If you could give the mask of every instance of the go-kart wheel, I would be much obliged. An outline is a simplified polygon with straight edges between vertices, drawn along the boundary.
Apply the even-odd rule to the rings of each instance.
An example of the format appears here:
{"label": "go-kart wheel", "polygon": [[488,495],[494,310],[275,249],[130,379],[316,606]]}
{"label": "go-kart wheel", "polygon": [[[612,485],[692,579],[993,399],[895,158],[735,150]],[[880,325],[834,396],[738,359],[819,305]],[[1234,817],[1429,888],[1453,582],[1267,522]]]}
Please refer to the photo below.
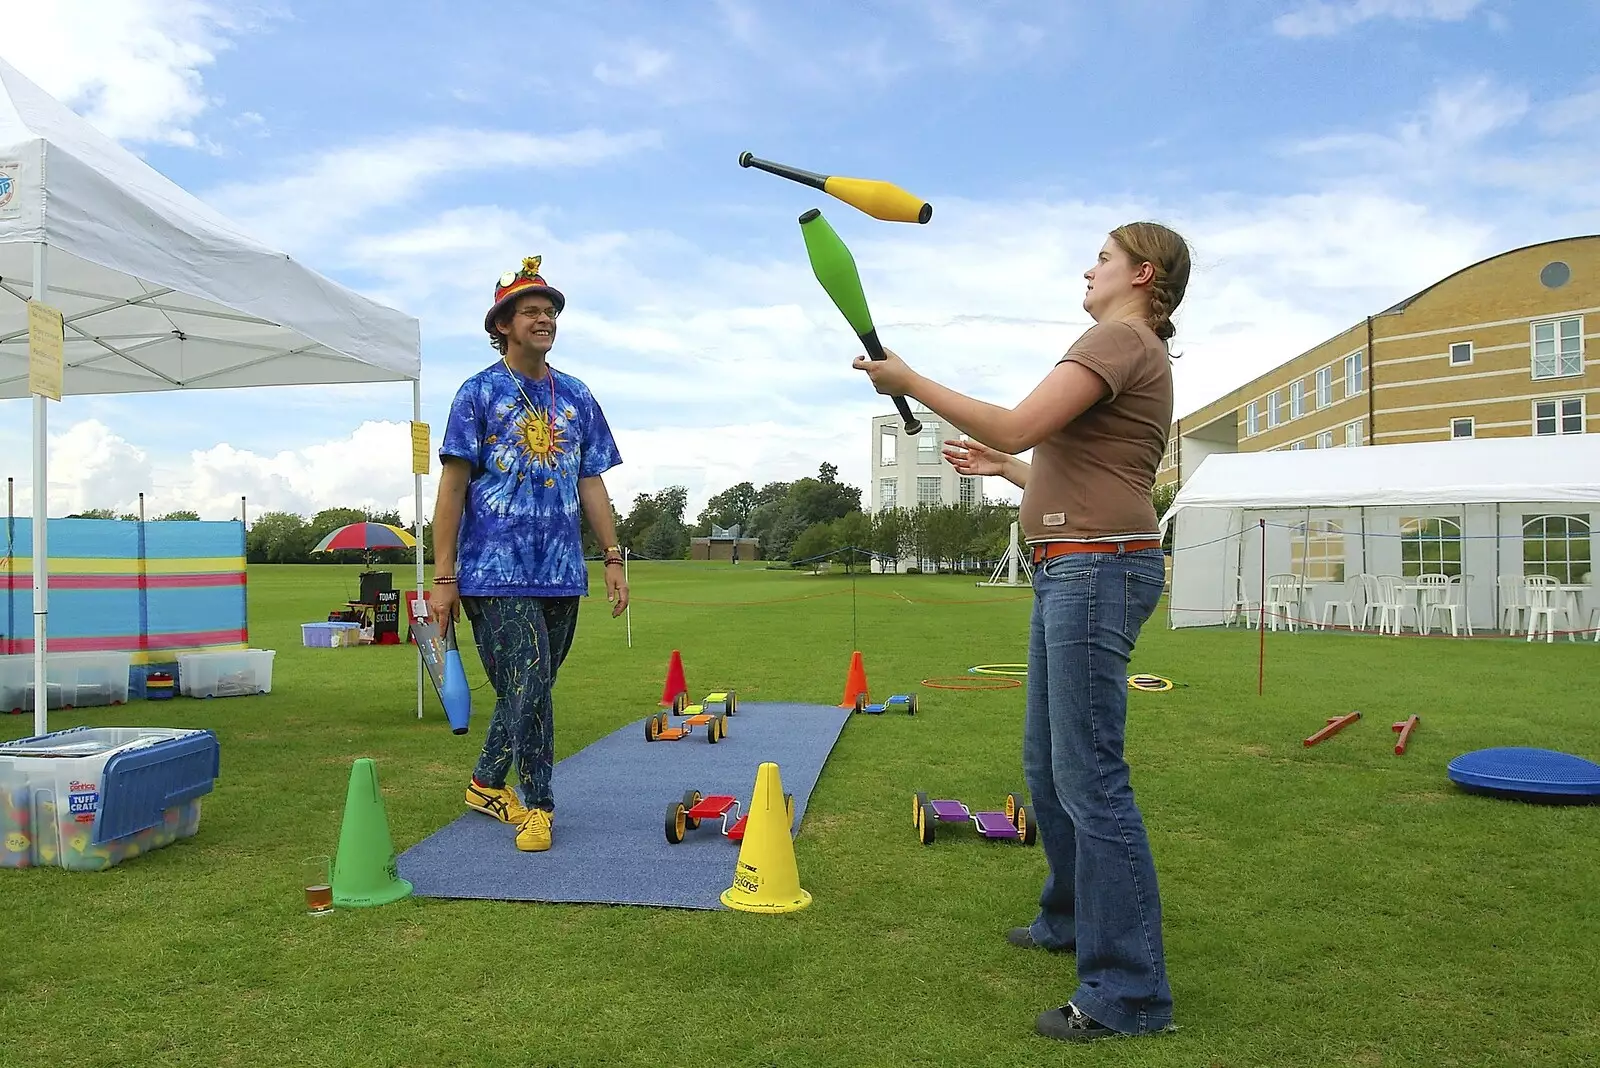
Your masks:
{"label": "go-kart wheel", "polygon": [[864,694],[858,694],[854,700],[853,712],[857,713],[861,713],[865,711],[867,704],[867,696]]}
{"label": "go-kart wheel", "polygon": [[919,791],[914,793],[913,802],[913,827],[920,827],[920,821],[923,810],[929,803],[927,793]]}
{"label": "go-kart wheel", "polygon": [[687,826],[686,811],[681,800],[670,803],[667,809],[664,828],[667,841],[671,844],[678,844],[683,840]]}
{"label": "go-kart wheel", "polygon": [[916,715],[918,708],[918,700],[917,695],[913,694],[909,696],[907,704],[907,715]]}
{"label": "go-kart wheel", "polygon": [[719,736],[723,738],[727,737],[727,724],[726,719],[727,715],[732,715],[728,713],[721,717],[720,716]]}
{"label": "go-kart wheel", "polygon": [[737,702],[736,691],[730,689],[727,693],[726,704],[726,715],[731,716],[737,713]]}
{"label": "go-kart wheel", "polygon": [[[682,803],[686,811],[691,809],[703,799],[703,795],[699,790],[691,789],[685,792]],[[686,825],[690,830],[698,827],[701,821],[698,817],[689,817],[686,813],[685,820]]]}
{"label": "go-kart wheel", "polygon": [[721,736],[720,728],[721,716],[713,718],[706,723],[706,736],[709,744],[715,744]]}
{"label": "go-kart wheel", "polygon": [[688,703],[687,692],[681,692],[673,698],[672,710],[673,714],[677,715],[682,714]]}
{"label": "go-kart wheel", "polygon": [[1037,836],[1037,830],[1031,806],[1025,805],[1018,809],[1016,823],[1022,846],[1034,846]]}
{"label": "go-kart wheel", "polygon": [[937,817],[931,804],[924,804],[919,811],[917,822],[917,830],[920,843],[925,845],[930,844],[935,840],[935,826],[937,822]]}
{"label": "go-kart wheel", "polygon": [[1020,794],[1014,792],[1007,795],[1005,805],[1005,812],[1007,820],[1016,826],[1018,818],[1017,814],[1024,805],[1024,801]]}
{"label": "go-kart wheel", "polygon": [[654,742],[657,737],[658,726],[656,717],[652,715],[645,720],[645,735],[647,742]]}

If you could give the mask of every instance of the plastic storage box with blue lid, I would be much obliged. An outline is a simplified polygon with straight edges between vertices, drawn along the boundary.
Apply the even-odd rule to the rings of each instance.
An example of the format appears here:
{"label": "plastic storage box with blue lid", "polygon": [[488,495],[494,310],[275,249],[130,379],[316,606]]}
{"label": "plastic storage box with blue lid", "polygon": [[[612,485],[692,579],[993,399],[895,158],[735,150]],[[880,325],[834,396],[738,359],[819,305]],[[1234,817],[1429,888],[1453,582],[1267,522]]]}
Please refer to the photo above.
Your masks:
{"label": "plastic storage box with blue lid", "polygon": [[0,745],[0,867],[58,866],[71,870],[101,870],[198,832],[201,796],[211,792],[220,771],[220,748],[212,731],[130,727],[91,728],[79,727]]}

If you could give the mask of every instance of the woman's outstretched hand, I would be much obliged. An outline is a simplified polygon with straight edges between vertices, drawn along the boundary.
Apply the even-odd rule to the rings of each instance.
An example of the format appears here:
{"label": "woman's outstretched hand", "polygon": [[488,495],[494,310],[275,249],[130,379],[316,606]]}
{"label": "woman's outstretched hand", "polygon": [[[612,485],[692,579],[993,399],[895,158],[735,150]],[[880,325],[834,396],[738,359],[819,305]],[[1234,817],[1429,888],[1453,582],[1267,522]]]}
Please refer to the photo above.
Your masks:
{"label": "woman's outstretched hand", "polygon": [[976,441],[955,439],[948,439],[943,442],[943,455],[960,474],[977,476],[988,475],[1003,475],[1012,456]]}

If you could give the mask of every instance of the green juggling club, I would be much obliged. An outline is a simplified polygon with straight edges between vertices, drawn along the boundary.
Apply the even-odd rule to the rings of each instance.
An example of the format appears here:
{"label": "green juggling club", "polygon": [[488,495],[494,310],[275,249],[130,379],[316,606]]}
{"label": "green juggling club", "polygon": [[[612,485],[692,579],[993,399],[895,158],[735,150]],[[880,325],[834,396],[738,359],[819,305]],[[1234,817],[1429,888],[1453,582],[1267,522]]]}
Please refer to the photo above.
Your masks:
{"label": "green juggling club", "polygon": [[[854,260],[849,250],[817,209],[809,209],[798,218],[813,271],[819,282],[865,346],[869,359],[886,360],[882,344],[878,338]],[[920,433],[921,424],[912,414],[904,396],[894,396],[892,400],[903,418],[906,434]]]}

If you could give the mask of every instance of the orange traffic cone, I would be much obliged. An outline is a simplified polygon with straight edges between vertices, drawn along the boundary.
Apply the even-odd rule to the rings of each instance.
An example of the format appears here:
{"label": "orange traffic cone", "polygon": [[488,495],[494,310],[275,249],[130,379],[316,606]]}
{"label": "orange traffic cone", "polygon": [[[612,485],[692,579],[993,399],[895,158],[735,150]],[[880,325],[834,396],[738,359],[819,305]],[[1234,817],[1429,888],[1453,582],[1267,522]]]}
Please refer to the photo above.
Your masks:
{"label": "orange traffic cone", "polygon": [[672,706],[679,695],[687,695],[687,688],[683,666],[679,650],[674,649],[671,654],[668,671],[661,698],[661,705],[665,707]]}
{"label": "orange traffic cone", "polygon": [[868,684],[865,672],[861,653],[857,650],[853,654],[848,673],[842,702],[840,707],[854,707],[857,695],[867,696],[868,692]]}

